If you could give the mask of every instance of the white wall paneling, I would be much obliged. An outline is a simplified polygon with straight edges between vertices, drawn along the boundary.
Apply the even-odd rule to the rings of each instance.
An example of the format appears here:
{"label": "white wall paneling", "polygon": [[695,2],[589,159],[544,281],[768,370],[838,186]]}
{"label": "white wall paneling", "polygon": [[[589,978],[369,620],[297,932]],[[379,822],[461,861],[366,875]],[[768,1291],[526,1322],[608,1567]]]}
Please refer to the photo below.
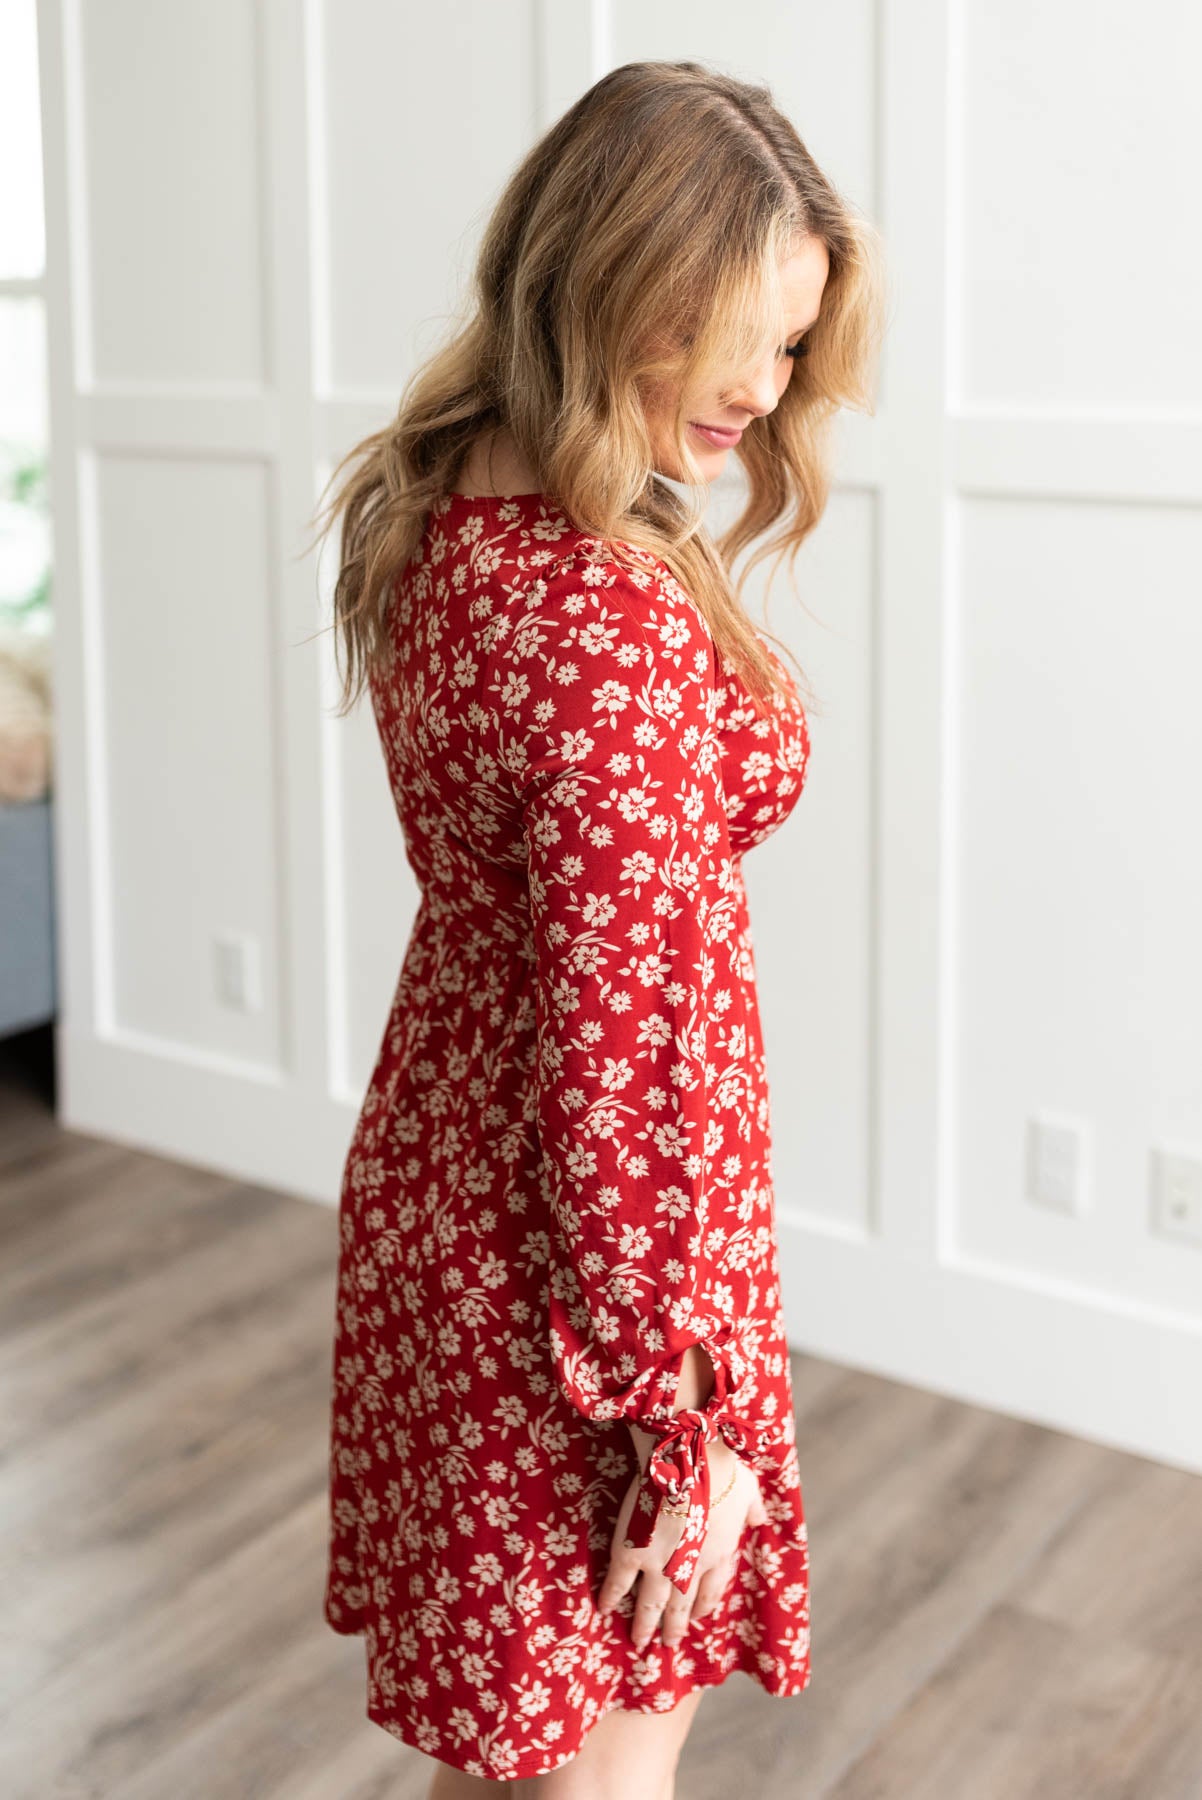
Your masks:
{"label": "white wall paneling", "polygon": [[[58,641],[63,1107],[66,1122],[331,1202],[417,906],[368,709],[335,721],[329,566],[305,555],[311,510],[337,456],[392,415],[402,385],[455,313],[490,206],[522,151],[603,69],[633,58],[695,58],[768,83],[840,189],[884,229],[891,314],[876,416],[841,419],[829,515],[765,617],[796,649],[821,695],[808,794],[786,830],[747,859],[774,1101],[775,1167],[787,1312],[796,1345],[1195,1468],[1202,1468],[1202,1250],[1149,1230],[1148,1167],[1157,1143],[1202,1151],[1202,972],[1193,921],[1202,882],[1194,790],[1202,733],[1189,682],[1199,662],[1202,417],[1198,233],[1185,229],[1200,127],[1189,91],[1202,25],[1171,0],[1091,10],[964,0],[861,0],[849,6],[463,0],[428,9],[329,0],[40,0]],[[1095,1147],[1089,1205],[1074,1219],[1032,1205],[1022,1189],[1026,1120],[1043,1111],[1082,1119]],[[262,1010],[231,1013],[213,989],[212,940],[222,930],[249,932],[261,950]]]}

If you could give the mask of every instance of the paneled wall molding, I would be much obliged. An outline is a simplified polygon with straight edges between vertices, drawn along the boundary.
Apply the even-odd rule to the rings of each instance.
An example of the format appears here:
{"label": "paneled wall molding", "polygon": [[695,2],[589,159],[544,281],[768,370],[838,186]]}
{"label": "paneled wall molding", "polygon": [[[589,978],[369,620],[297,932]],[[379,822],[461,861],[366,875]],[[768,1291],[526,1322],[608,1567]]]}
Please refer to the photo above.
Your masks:
{"label": "paneled wall molding", "polygon": [[[336,460],[394,416],[401,390],[460,302],[475,243],[504,179],[528,144],[608,68],[637,58],[693,58],[767,81],[815,154],[883,231],[891,292],[877,412],[837,419],[829,517],[798,560],[796,594],[773,590],[766,622],[789,637],[822,696],[807,794],[787,830],[747,858],[774,1102],[775,1167],[784,1293],[793,1344],[959,1397],[1202,1470],[1202,1250],[1149,1232],[1145,1155],[1160,1137],[1202,1141],[1196,933],[1185,920],[1200,882],[1192,775],[1202,754],[1189,685],[1202,649],[1193,594],[1202,538],[1202,416],[1195,336],[1180,306],[1186,246],[1138,357],[1105,357],[1104,291],[1088,249],[1110,228],[1090,210],[1106,153],[1090,111],[1109,72],[1116,86],[1141,79],[1134,50],[1202,25],[1156,0],[1131,21],[1131,54],[1107,39],[1089,85],[1057,84],[1057,61],[1073,47],[1056,10],[1006,9],[1003,28],[980,0],[860,0],[844,7],[462,0],[425,12],[328,0],[213,0],[145,10],[137,59],[122,55],[103,7],[39,0],[54,510],[62,1113],[68,1124],[331,1204],[417,902],[368,710],[334,718],[331,569],[308,549],[313,509]],[[1099,1140],[1093,1204],[1073,1220],[1033,1206],[1022,1190],[1022,1132],[1030,1113],[1081,1116]],[[1189,106],[1136,107],[1156,145],[1117,152],[1107,180],[1193,163]],[[264,1004],[244,1013],[220,998],[215,945],[245,938]],[[1098,146],[1083,180],[1073,161],[1078,138]],[[725,479],[712,496],[717,518],[738,491]]]}
{"label": "paneled wall molding", "polygon": [[950,477],[958,494],[1037,497],[1200,506],[1202,502],[1202,418],[1137,416],[1101,411],[1093,415],[1011,413],[983,412],[958,414],[949,420]]}
{"label": "paneled wall molding", "polygon": [[230,389],[187,394],[149,387],[141,393],[113,383],[103,389],[80,394],[76,403],[76,430],[80,444],[104,453],[150,453],[276,458],[281,449],[280,402],[274,394]]}

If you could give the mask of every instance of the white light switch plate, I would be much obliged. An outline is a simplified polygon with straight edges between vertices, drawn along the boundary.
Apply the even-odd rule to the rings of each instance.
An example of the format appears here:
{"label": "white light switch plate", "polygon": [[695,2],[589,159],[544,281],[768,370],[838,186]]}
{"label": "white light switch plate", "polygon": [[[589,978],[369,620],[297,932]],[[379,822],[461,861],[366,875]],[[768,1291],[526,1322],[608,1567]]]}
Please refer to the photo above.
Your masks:
{"label": "white light switch plate", "polygon": [[261,1010],[262,1003],[258,948],[257,941],[249,934],[229,931],[215,934],[213,939],[215,990],[221,1004],[235,1011],[251,1013]]}
{"label": "white light switch plate", "polygon": [[1027,1132],[1026,1197],[1034,1203],[1069,1216],[1079,1216],[1087,1210],[1091,1172],[1091,1132],[1087,1121],[1043,1113],[1028,1120]]}
{"label": "white light switch plate", "polygon": [[1202,1154],[1194,1155],[1157,1146],[1151,1156],[1151,1214],[1153,1229],[1166,1236],[1202,1245]]}

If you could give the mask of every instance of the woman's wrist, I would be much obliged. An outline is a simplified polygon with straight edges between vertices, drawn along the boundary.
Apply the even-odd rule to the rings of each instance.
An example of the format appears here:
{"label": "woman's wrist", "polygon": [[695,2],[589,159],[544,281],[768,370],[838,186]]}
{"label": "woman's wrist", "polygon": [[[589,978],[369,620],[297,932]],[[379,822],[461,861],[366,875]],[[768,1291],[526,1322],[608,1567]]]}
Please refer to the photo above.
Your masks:
{"label": "woman's wrist", "polygon": [[[712,1487],[716,1480],[726,1481],[738,1459],[736,1451],[720,1436],[716,1435],[706,1442],[705,1448],[708,1461]],[[631,1421],[627,1421],[633,1444],[639,1462],[640,1472],[645,1472],[648,1460],[656,1441],[656,1435],[644,1431]]]}
{"label": "woman's wrist", "polygon": [[[714,1395],[714,1368],[708,1353],[698,1344],[689,1347],[683,1354],[672,1413],[688,1410],[705,1412]],[[706,1442],[711,1486],[717,1481],[726,1482],[737,1459],[736,1453],[717,1433]],[[648,1460],[656,1441],[656,1434],[647,1433],[628,1419],[628,1425],[641,1472],[645,1472]]]}
{"label": "woman's wrist", "polygon": [[655,1435],[644,1431],[632,1422],[627,1420],[628,1428],[639,1463],[640,1471],[645,1471],[649,1457],[656,1441]]}
{"label": "woman's wrist", "polygon": [[706,1448],[712,1477],[721,1474],[725,1476],[732,1469],[739,1459],[737,1453],[721,1436],[716,1435],[707,1442]]}

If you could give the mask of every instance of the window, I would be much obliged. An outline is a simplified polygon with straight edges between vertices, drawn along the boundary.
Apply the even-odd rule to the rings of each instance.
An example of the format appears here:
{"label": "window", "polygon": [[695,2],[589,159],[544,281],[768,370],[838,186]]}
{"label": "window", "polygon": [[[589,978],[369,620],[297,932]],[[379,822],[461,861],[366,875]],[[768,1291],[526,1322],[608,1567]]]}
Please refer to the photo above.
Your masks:
{"label": "window", "polygon": [[46,479],[48,434],[45,295],[45,245],[35,0],[6,0],[4,56],[0,58],[0,456],[0,627],[49,631],[51,542]]}

